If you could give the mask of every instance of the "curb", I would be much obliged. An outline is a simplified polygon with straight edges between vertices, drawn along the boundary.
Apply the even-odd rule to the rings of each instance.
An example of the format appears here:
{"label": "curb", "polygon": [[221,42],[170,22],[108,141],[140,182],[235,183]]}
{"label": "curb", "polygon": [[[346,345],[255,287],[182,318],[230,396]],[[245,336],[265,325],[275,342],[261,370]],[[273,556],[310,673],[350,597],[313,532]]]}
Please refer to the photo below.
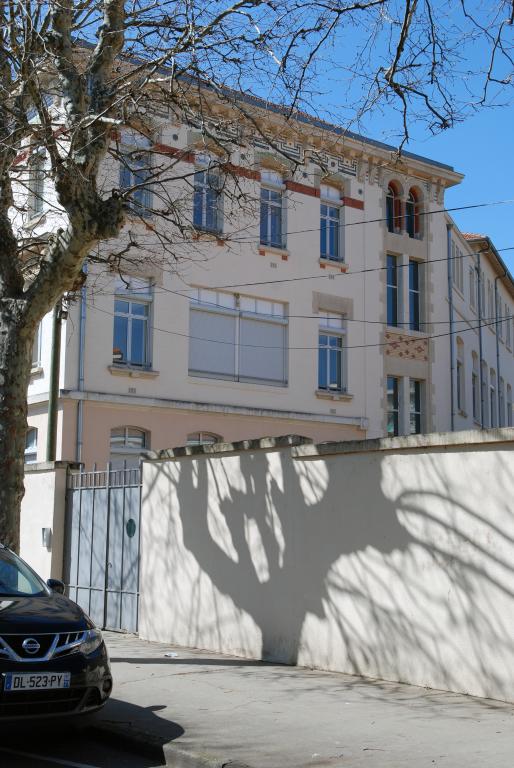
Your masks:
{"label": "curb", "polygon": [[128,724],[128,728],[113,721],[102,721],[104,722],[91,724],[89,731],[96,737],[105,743],[115,747],[120,747],[120,743],[157,762],[163,764],[165,740],[154,734]]}
{"label": "curb", "polygon": [[147,757],[171,768],[253,768],[239,761],[227,760],[204,753],[199,753],[185,749],[154,734],[136,727],[131,724],[127,727],[113,721],[105,721],[91,725],[90,730],[97,738],[110,745],[119,747],[121,743]]}
{"label": "curb", "polygon": [[226,760],[204,753],[197,753],[186,750],[172,743],[168,743],[163,746],[164,755],[166,762],[166,766],[173,768],[250,768],[252,767],[237,761]]}

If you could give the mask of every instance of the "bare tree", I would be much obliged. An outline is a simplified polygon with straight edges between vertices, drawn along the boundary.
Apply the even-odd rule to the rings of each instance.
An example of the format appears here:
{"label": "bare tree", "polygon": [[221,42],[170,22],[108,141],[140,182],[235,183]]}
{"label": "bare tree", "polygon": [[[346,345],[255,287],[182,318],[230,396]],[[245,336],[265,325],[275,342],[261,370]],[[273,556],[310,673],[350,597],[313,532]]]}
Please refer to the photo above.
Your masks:
{"label": "bare tree", "polygon": [[[138,257],[139,240],[123,227],[128,217],[139,219],[158,245],[160,258],[176,259],[181,238],[194,234],[190,217],[169,186],[182,175],[180,157],[152,141],[151,124],[156,115],[193,125],[209,146],[217,146],[218,183],[227,184],[235,204],[247,203],[232,172],[231,151],[249,135],[265,132],[257,111],[266,109],[270,100],[280,105],[281,120],[293,122],[300,109],[317,110],[328,70],[348,87],[336,87],[336,106],[354,122],[371,109],[388,105],[399,108],[406,141],[411,119],[427,119],[431,130],[446,129],[472,108],[505,99],[512,82],[512,32],[514,5],[504,0],[485,12],[480,3],[367,0],[161,0],[13,0],[0,4],[0,539],[17,549],[22,487],[28,387],[33,340],[39,321],[77,282],[86,259],[97,258],[121,270],[124,259]],[[103,173],[109,156],[126,168],[128,183],[109,185]],[[47,217],[47,226],[37,226],[42,194],[55,215]],[[152,186],[151,222],[144,190]],[[127,129],[134,133],[130,148],[124,146]],[[468,72],[464,88],[458,69]],[[51,181],[51,194],[43,183],[45,176]],[[475,50],[482,51],[475,65]]]}

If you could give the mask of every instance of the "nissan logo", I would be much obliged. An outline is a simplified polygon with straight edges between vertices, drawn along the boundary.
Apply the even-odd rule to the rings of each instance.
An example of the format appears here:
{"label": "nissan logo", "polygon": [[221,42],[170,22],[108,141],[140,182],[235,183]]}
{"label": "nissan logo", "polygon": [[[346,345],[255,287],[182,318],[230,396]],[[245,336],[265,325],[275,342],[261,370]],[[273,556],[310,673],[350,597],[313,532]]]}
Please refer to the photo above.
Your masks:
{"label": "nissan logo", "polygon": [[36,639],[32,638],[26,638],[22,643],[22,648],[29,654],[33,655],[37,653],[40,649],[40,645]]}

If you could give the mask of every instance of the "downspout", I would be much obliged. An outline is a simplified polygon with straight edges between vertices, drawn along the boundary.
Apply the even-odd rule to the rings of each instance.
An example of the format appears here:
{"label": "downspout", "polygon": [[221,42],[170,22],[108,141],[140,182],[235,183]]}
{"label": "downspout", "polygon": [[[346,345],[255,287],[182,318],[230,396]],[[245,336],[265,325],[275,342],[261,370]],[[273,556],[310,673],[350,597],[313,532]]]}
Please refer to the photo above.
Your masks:
{"label": "downspout", "polygon": [[[79,323],[79,344],[78,367],[78,392],[84,392],[84,376],[85,340],[87,300],[86,285],[84,283],[81,289]],[[84,406],[84,402],[82,398],[78,399],[77,415],[76,448],[76,461],[82,464],[83,440]],[[84,273],[87,274],[87,264],[83,269]]]}
{"label": "downspout", "polygon": [[484,414],[485,410],[483,386],[483,350],[482,327],[482,279],[481,266],[480,251],[477,251],[477,262],[478,292],[478,319],[479,341],[479,355],[480,359],[479,370],[480,400],[480,424],[482,429],[485,429],[484,420]]}
{"label": "downspout", "polygon": [[498,420],[498,426],[500,427],[504,426],[502,423],[503,419],[502,406],[501,387],[500,351],[499,342],[499,324],[498,301],[498,280],[502,279],[506,276],[507,272],[505,271],[504,275],[495,277],[494,285],[495,297],[495,319],[496,341],[497,380],[497,386]]}
{"label": "downspout", "polygon": [[455,360],[454,343],[453,298],[453,289],[452,285],[453,267],[451,260],[451,237],[452,225],[447,223],[447,266],[448,288],[449,314],[449,330],[450,352],[450,398],[451,418],[450,427],[451,431],[455,431],[454,396]]}
{"label": "downspout", "polygon": [[46,454],[46,462],[52,462],[56,460],[57,423],[58,413],[60,366],[61,339],[62,321],[62,300],[60,299],[54,307],[52,317],[52,342],[49,385],[48,412]]}

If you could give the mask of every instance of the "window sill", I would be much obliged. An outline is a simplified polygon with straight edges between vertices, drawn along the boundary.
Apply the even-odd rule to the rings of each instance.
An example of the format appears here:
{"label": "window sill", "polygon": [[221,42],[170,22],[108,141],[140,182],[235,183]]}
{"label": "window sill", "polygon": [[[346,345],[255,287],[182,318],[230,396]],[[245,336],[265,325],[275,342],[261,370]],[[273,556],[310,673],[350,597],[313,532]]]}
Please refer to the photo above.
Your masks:
{"label": "window sill", "polygon": [[36,365],[31,368],[30,375],[30,377],[38,377],[43,375],[44,373],[43,367],[40,365]]}
{"label": "window sill", "polygon": [[25,229],[31,230],[40,225],[45,224],[46,220],[46,211],[42,211],[37,213],[31,214],[23,225]]}
{"label": "window sill", "polygon": [[160,372],[152,369],[117,365],[111,365],[107,368],[113,376],[124,376],[132,378],[140,378],[153,379],[159,376]]}
{"label": "window sill", "polygon": [[352,402],[354,395],[347,392],[340,391],[320,390],[316,390],[315,393],[316,397],[322,399],[327,399],[333,401]]}
{"label": "window sill", "polygon": [[288,260],[289,255],[289,251],[287,249],[269,245],[260,244],[258,249],[259,255],[264,255],[268,254],[273,255],[279,255],[284,261]]}
{"label": "window sill", "polygon": [[348,264],[342,261],[334,260],[321,257],[320,256],[319,261],[320,268],[324,269],[327,267],[331,267],[336,269],[345,274],[348,270]]}
{"label": "window sill", "polygon": [[200,241],[215,242],[219,246],[224,246],[225,242],[222,232],[218,232],[207,230],[197,230],[192,236],[193,241]]}

